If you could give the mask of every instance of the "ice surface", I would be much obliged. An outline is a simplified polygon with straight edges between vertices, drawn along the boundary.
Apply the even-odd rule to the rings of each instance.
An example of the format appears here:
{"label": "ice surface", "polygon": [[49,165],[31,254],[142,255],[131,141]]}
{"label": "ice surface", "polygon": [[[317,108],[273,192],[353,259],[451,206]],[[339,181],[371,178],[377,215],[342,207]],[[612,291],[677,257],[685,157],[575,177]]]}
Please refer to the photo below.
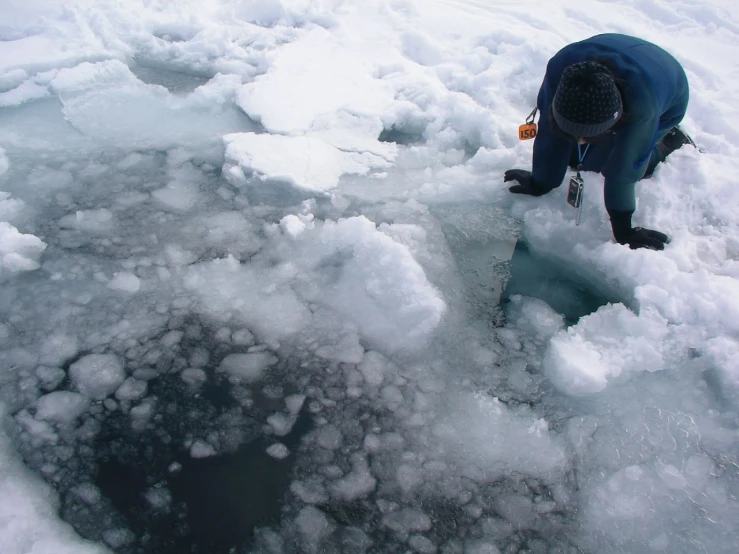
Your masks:
{"label": "ice surface", "polygon": [[69,371],[69,375],[72,382],[79,392],[91,399],[101,400],[113,393],[121,384],[126,376],[121,360],[117,356],[110,354],[90,354],[71,364]]}

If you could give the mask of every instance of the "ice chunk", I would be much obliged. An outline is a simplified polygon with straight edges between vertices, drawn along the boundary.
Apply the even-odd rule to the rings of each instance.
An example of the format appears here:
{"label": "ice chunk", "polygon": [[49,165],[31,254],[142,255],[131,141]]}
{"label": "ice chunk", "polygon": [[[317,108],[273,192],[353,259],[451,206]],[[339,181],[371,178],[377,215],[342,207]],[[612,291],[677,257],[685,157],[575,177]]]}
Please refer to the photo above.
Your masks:
{"label": "ice chunk", "polygon": [[154,403],[149,400],[150,399],[146,399],[138,405],[131,408],[129,414],[132,419],[140,422],[144,422],[152,416],[154,412]]}
{"label": "ice chunk", "polygon": [[[23,210],[25,204],[22,200],[12,199],[10,198],[10,194],[5,192],[0,191],[0,221],[11,221],[19,215]],[[0,175],[2,175],[2,157],[0,154]]]}
{"label": "ice chunk", "polygon": [[96,400],[101,400],[113,393],[119,387],[126,377],[126,374],[120,359],[116,356],[111,354],[91,354],[82,358],[70,366],[69,373],[72,382],[78,391],[90,398]]}
{"label": "ice chunk", "polygon": [[370,472],[369,467],[365,458],[361,456],[357,455],[352,463],[352,471],[348,474],[331,485],[331,495],[344,501],[351,501],[364,496],[375,490],[377,481]]}
{"label": "ice chunk", "polygon": [[169,490],[162,487],[153,487],[148,489],[144,494],[144,497],[149,504],[156,510],[165,511],[170,507],[172,500],[172,496]]}
{"label": "ice chunk", "polygon": [[201,441],[197,441],[191,445],[190,449],[190,453],[191,457],[196,458],[203,458],[207,457],[214,456],[216,453],[215,449],[209,444],[205,442]]}
{"label": "ice chunk", "polygon": [[119,272],[114,275],[114,277],[108,282],[107,287],[111,289],[126,293],[136,293],[140,288],[140,279],[134,274],[127,272]]}
{"label": "ice chunk", "polygon": [[117,550],[129,544],[135,540],[135,535],[127,529],[121,528],[109,529],[103,532],[102,535],[103,541],[112,548]]}
{"label": "ice chunk", "polygon": [[15,272],[31,271],[40,268],[38,260],[41,254],[46,248],[46,244],[37,237],[33,235],[20,233],[15,227],[6,222],[0,221],[0,269]]}
{"label": "ice chunk", "polygon": [[232,317],[238,322],[264,338],[276,340],[295,333],[306,327],[311,320],[311,314],[303,300],[298,297],[289,285],[295,274],[295,268],[285,264],[260,269],[253,264],[243,266],[231,256],[225,259],[192,266],[185,272],[185,287],[199,295],[200,301],[199,310],[219,321],[225,321]]}
{"label": "ice chunk", "polygon": [[199,190],[196,184],[184,181],[172,181],[165,186],[152,192],[152,197],[165,207],[175,211],[187,211],[195,207],[200,199],[200,195]]}
{"label": "ice chunk", "polygon": [[290,244],[291,263],[301,270],[301,290],[306,298],[339,314],[356,324],[363,339],[384,349],[414,348],[422,344],[439,323],[446,309],[446,305],[438,290],[430,284],[423,269],[406,246],[399,243],[377,229],[375,223],[360,215],[336,222],[328,221],[302,233],[299,240]]}
{"label": "ice chunk", "polygon": [[71,335],[66,335],[58,333],[54,333],[45,338],[41,346],[41,362],[46,365],[51,366],[56,366],[60,365],[64,362],[73,357],[78,353],[78,342],[76,337]]}
{"label": "ice chunk", "polygon": [[[0,146],[0,176],[7,172],[9,166],[9,162],[4,149]],[[5,197],[1,200],[5,201]]]}
{"label": "ice chunk", "polygon": [[56,391],[43,396],[38,399],[36,406],[36,418],[40,420],[52,421],[64,424],[71,424],[84,413],[89,409],[89,400],[80,394],[67,391]]}
{"label": "ice chunk", "polygon": [[[367,174],[372,167],[384,167],[388,165],[386,161],[375,157],[348,152],[344,152],[320,139],[313,137],[247,133],[237,133],[224,136],[226,147],[226,161],[267,178],[285,181],[299,188],[319,192],[330,190],[338,185],[340,177],[345,174]],[[288,225],[287,229],[292,234],[299,231],[294,225]]]}
{"label": "ice chunk", "polygon": [[[233,98],[242,82],[238,75],[219,75],[186,96],[172,95],[165,87],[141,82],[124,63],[116,59],[95,63],[83,63],[74,67],[61,69],[51,83],[52,90],[57,93],[62,103],[64,117],[84,136],[105,145],[166,150],[175,146],[191,143],[202,144],[231,131],[244,128],[243,117],[233,105]],[[176,203],[177,199],[172,195],[168,199]]]}
{"label": "ice chunk", "polygon": [[103,496],[98,487],[91,483],[87,482],[73,487],[70,491],[84,502],[90,506],[94,506],[102,500]]}
{"label": "ice chunk", "polygon": [[39,380],[42,389],[49,391],[56,389],[66,377],[66,373],[62,369],[57,367],[40,366],[36,369],[35,373]]}
{"label": "ice chunk", "polygon": [[483,539],[467,539],[464,544],[464,554],[500,554],[499,550],[493,543]]}
{"label": "ice chunk", "polygon": [[416,552],[420,554],[436,554],[437,549],[433,542],[429,539],[421,535],[414,535],[408,540],[409,544],[414,550]]}
{"label": "ice chunk", "polygon": [[187,368],[182,371],[180,375],[182,380],[186,383],[191,386],[200,386],[207,380],[207,376],[205,372],[201,369],[197,368]]}
{"label": "ice chunk", "polygon": [[556,312],[544,301],[536,298],[524,297],[520,295],[512,295],[510,298],[510,304],[507,308],[508,320],[518,328],[528,333],[545,338],[549,338],[564,327],[564,317]]}
{"label": "ice chunk", "polygon": [[452,412],[441,414],[433,428],[434,446],[439,449],[441,455],[455,461],[463,467],[468,477],[478,480],[493,480],[513,467],[518,472],[549,480],[556,478],[567,460],[561,439],[547,430],[546,422],[538,418],[525,407],[509,409],[497,399],[482,393],[462,393],[451,405],[455,406]]}
{"label": "ice chunk", "polygon": [[38,445],[47,442],[55,445],[58,440],[58,435],[50,424],[46,422],[36,420],[25,410],[21,410],[15,417],[20,426],[31,436],[31,444]]}
{"label": "ice chunk", "polygon": [[313,506],[307,506],[302,508],[295,521],[300,532],[308,544],[315,548],[321,540],[333,532],[335,525],[324,512]]}
{"label": "ice chunk", "polygon": [[385,526],[398,533],[406,534],[419,531],[427,531],[431,529],[431,520],[429,516],[419,510],[412,508],[404,508],[396,512],[389,513],[384,516],[382,521]]}
{"label": "ice chunk", "polygon": [[268,455],[276,459],[283,459],[289,456],[290,452],[288,448],[284,444],[280,443],[274,443],[267,448],[266,451]]}
{"label": "ice chunk", "polygon": [[148,387],[147,382],[136,379],[132,377],[127,377],[115,392],[115,396],[118,400],[127,401],[138,401],[146,395]]}
{"label": "ice chunk", "polygon": [[655,313],[649,312],[638,316],[621,304],[603,306],[596,312],[580,319],[577,325],[558,332],[551,340],[543,362],[547,374],[562,391],[575,395],[585,395],[602,391],[610,381],[625,373],[660,370],[664,367],[663,352],[669,343],[665,342],[669,333],[667,322]]}
{"label": "ice chunk", "polygon": [[36,82],[32,79],[28,79],[11,90],[4,92],[0,92],[0,107],[14,107],[33,100],[37,100],[51,95],[47,86]]}
{"label": "ice chunk", "polygon": [[322,481],[317,477],[310,477],[301,481],[295,481],[291,484],[290,489],[297,497],[304,502],[310,504],[321,504],[327,502],[329,498]]}
{"label": "ice chunk", "polygon": [[[298,134],[321,126],[321,115],[342,113],[366,115],[367,126],[360,135],[376,140],[382,128],[379,118],[393,101],[393,91],[385,81],[372,77],[376,54],[387,46],[377,41],[375,36],[366,37],[371,43],[362,43],[361,31],[351,37],[346,36],[341,38],[321,27],[314,27],[298,40],[281,48],[270,70],[242,88],[238,95],[238,103],[247,114],[260,121],[271,133]],[[349,50],[345,41],[355,42],[354,47]],[[333,129],[345,127],[339,123]]]}
{"label": "ice chunk", "polygon": [[306,398],[306,396],[301,394],[295,394],[297,395],[292,395],[285,398],[285,404],[289,413],[293,415],[298,414],[302,408]]}
{"label": "ice chunk", "polygon": [[316,442],[322,447],[328,450],[336,450],[342,445],[342,434],[338,428],[330,423],[320,428],[316,433]]}
{"label": "ice chunk", "polygon": [[531,500],[525,496],[515,495],[502,495],[494,500],[496,511],[517,529],[530,529],[538,515]]}
{"label": "ice chunk", "polygon": [[182,339],[184,335],[184,331],[178,331],[174,330],[165,334],[160,340],[161,345],[167,348],[171,348],[178,344]]}
{"label": "ice chunk", "polygon": [[240,381],[249,382],[253,382],[259,379],[268,367],[278,362],[278,358],[268,352],[255,352],[257,353],[235,354],[230,354],[223,359],[218,370],[226,373]]}
{"label": "ice chunk", "polygon": [[103,208],[92,210],[78,211],[73,215],[67,215],[60,219],[59,223],[61,227],[74,229],[90,233],[101,234],[109,233],[113,229],[114,221],[112,212],[107,209]]}
{"label": "ice chunk", "polygon": [[296,415],[288,415],[281,413],[278,413],[268,416],[267,422],[274,434],[281,437],[287,435],[292,429],[297,420]]}

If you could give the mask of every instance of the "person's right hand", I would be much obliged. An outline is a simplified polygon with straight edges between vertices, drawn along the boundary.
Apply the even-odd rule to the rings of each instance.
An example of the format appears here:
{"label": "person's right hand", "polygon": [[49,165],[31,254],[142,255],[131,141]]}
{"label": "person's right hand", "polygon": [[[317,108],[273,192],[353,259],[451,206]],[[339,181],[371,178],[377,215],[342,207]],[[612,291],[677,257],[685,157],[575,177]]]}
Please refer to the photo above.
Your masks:
{"label": "person's right hand", "polygon": [[509,187],[509,192],[517,194],[524,194],[538,197],[549,192],[537,186],[530,171],[518,169],[512,169],[506,171],[504,175],[504,182],[515,181],[519,184]]}
{"label": "person's right hand", "polygon": [[666,244],[670,242],[669,237],[664,233],[654,230],[638,227],[632,229],[628,235],[620,238],[619,243],[628,245],[632,249],[646,248],[654,250],[664,250]]}
{"label": "person's right hand", "polygon": [[670,242],[669,236],[659,231],[638,227],[632,227],[631,221],[633,212],[620,211],[608,209],[612,227],[613,235],[617,242],[624,245],[628,245],[632,249],[636,249],[645,248],[655,250],[664,250],[666,244]]}

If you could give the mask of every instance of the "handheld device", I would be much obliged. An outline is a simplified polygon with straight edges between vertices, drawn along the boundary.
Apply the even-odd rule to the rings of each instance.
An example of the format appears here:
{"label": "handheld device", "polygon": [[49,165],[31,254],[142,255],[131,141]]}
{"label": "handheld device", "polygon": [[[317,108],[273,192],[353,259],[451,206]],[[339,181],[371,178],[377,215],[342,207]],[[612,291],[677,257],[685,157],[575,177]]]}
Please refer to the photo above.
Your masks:
{"label": "handheld device", "polygon": [[576,225],[579,225],[582,211],[582,204],[584,189],[584,182],[579,175],[570,178],[567,196],[567,201],[572,207],[577,208]]}

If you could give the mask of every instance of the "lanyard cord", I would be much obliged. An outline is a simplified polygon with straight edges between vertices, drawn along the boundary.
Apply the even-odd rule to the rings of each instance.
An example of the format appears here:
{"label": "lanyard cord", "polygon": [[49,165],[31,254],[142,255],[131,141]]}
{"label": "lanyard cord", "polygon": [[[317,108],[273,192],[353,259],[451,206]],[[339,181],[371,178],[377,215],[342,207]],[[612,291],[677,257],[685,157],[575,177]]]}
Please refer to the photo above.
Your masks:
{"label": "lanyard cord", "polygon": [[578,160],[577,173],[578,179],[580,176],[580,172],[582,169],[582,163],[587,153],[590,146],[590,144],[587,144],[585,150],[581,152],[581,146],[578,142],[577,148],[578,146]]}
{"label": "lanyard cord", "polygon": [[580,148],[580,144],[578,144],[577,147],[577,172],[578,176],[580,175],[580,171],[582,171],[582,161],[584,160],[590,146],[589,143],[585,148],[585,152],[583,152]]}

